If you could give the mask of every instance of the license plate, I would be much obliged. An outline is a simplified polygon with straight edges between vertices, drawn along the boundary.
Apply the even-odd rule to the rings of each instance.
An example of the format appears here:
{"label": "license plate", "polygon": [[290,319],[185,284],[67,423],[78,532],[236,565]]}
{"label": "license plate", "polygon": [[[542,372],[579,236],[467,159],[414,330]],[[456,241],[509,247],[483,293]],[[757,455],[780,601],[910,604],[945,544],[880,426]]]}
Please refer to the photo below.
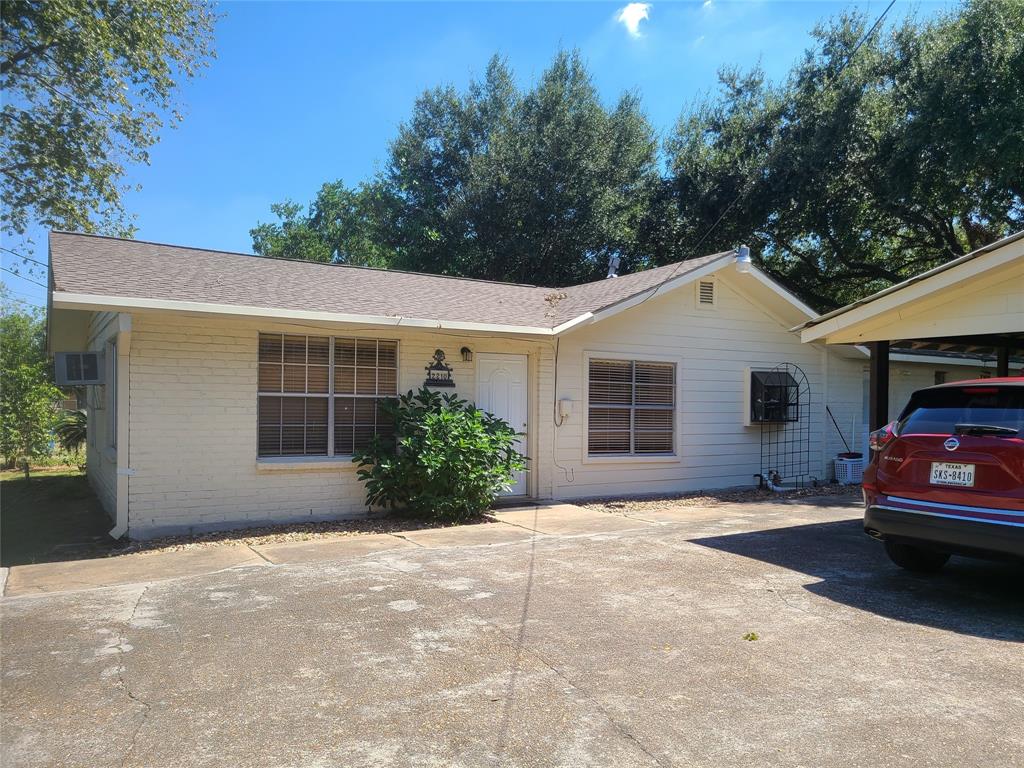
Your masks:
{"label": "license plate", "polygon": [[975,465],[969,464],[934,462],[931,465],[930,484],[966,487],[974,487]]}

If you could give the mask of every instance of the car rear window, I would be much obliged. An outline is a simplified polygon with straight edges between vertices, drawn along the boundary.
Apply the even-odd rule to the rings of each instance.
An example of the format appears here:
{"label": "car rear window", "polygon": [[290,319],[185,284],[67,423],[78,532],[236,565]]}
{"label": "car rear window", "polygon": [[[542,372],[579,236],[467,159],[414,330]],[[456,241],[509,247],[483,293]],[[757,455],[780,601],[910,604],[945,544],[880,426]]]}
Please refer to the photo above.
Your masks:
{"label": "car rear window", "polygon": [[978,424],[1016,429],[1024,437],[1024,387],[1003,387],[981,385],[923,390],[915,393],[898,421],[896,434],[954,434],[956,424]]}

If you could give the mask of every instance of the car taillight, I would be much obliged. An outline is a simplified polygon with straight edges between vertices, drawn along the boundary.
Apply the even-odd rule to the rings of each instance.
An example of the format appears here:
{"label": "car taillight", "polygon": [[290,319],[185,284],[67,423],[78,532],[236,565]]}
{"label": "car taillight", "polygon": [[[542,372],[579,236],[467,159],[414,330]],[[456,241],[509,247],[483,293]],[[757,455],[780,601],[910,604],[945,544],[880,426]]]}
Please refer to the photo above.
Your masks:
{"label": "car taillight", "polygon": [[886,425],[878,430],[872,431],[869,435],[869,448],[873,451],[880,451],[894,439],[895,435],[893,430],[895,422]]}

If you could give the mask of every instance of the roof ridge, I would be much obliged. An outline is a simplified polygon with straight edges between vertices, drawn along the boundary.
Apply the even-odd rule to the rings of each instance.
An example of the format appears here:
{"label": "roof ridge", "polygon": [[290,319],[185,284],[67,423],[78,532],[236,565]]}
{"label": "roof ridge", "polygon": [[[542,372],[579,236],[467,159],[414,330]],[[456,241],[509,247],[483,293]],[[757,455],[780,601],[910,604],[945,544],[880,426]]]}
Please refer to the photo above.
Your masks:
{"label": "roof ridge", "polygon": [[304,259],[275,256],[263,256],[258,254],[169,243],[140,239],[119,237],[94,233],[75,232],[55,229],[50,230],[50,234],[69,235],[75,237],[86,237],[128,243],[144,244],[182,250],[189,250],[215,254],[236,256],[291,263],[309,264],[335,268],[342,268],[394,274],[405,274],[426,277],[465,281],[514,287],[533,288],[548,290],[561,290],[552,287],[478,278],[394,269],[316,261]]}
{"label": "roof ridge", "polygon": [[640,276],[649,276],[651,272],[658,270],[665,270],[669,268],[678,268],[688,262],[701,260],[705,260],[709,262],[727,255],[733,253],[732,249],[711,254],[706,254],[702,256],[697,256],[666,264],[653,267],[635,272],[628,273],[623,275],[618,275],[614,278],[604,278],[597,280],[570,286],[562,286],[555,290],[567,290],[571,288],[578,288],[599,285],[610,279],[623,280]]}

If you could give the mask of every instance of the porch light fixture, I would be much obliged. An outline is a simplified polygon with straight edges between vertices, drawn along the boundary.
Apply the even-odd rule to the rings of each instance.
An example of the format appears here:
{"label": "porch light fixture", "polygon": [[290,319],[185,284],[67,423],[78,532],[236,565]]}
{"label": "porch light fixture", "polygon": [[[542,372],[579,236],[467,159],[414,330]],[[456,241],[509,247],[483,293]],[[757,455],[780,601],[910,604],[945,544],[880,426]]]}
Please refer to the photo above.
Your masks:
{"label": "porch light fixture", "polygon": [[471,362],[473,359],[473,353],[471,349],[463,346],[460,351],[463,362]]}

